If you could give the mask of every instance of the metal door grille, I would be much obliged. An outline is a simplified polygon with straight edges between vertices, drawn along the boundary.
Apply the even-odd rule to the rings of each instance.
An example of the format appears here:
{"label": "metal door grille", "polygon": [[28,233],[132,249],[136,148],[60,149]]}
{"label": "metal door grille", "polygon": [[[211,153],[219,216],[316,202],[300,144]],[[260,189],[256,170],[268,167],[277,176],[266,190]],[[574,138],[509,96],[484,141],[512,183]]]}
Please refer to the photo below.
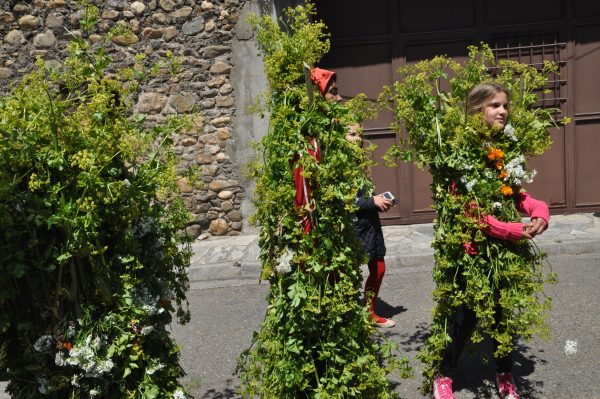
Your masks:
{"label": "metal door grille", "polygon": [[565,86],[566,88],[567,79],[561,76],[561,72],[566,65],[565,54],[566,43],[559,40],[559,33],[555,31],[552,32],[538,33],[527,32],[511,33],[496,35],[491,39],[494,44],[493,51],[497,60],[505,59],[512,60],[527,64],[534,67],[540,71],[543,67],[543,62],[547,60],[555,63],[558,67],[557,73],[551,75],[545,86],[537,91],[539,100],[535,107],[553,108],[564,111],[563,106],[567,102]]}

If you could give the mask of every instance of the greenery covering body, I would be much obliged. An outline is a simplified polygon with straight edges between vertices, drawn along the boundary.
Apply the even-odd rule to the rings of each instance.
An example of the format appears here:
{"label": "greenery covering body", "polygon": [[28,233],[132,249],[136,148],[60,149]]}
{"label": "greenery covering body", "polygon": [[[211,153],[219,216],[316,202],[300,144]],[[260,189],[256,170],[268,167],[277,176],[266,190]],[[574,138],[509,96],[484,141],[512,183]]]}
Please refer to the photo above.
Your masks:
{"label": "greenery covering body", "polygon": [[[388,398],[396,396],[387,377],[389,370],[399,367],[406,372],[406,364],[391,355],[394,347],[391,343],[376,344],[371,336],[374,330],[366,310],[358,298],[361,284],[360,266],[367,260],[354,231],[355,196],[359,187],[371,187],[365,172],[369,160],[361,148],[346,141],[347,125],[364,117],[364,96],[346,105],[326,102],[316,89],[314,102],[309,101],[304,78],[303,63],[314,65],[328,50],[330,44],[323,33],[324,25],[320,22],[311,22],[312,5],[285,10],[282,27],[268,17],[252,19],[263,56],[270,89],[267,101],[271,128],[258,147],[264,159],[253,166],[253,173],[256,180],[257,211],[254,221],[260,225],[260,242],[263,279],[268,279],[271,287],[264,323],[254,337],[253,344],[241,357],[239,371],[243,384],[243,393],[246,397],[277,398]],[[313,229],[306,235],[300,222],[308,210],[294,207],[293,167],[302,166],[304,176],[313,188]],[[318,163],[308,152],[311,141],[309,137],[318,141],[322,159]],[[380,353],[388,360],[385,366],[380,363]]]}
{"label": "greenery covering body", "polygon": [[[186,237],[179,233],[190,218],[176,188],[175,161],[169,137],[187,124],[174,119],[152,129],[145,128],[143,116],[131,116],[128,104],[136,97],[137,81],[125,77],[144,77],[140,57],[136,66],[111,79],[105,69],[112,63],[103,48],[91,49],[83,39],[75,38],[70,45],[70,56],[59,69],[47,70],[42,60],[9,95],[0,98],[0,367],[3,379],[9,379],[8,391],[13,398],[183,398],[187,396],[177,380],[184,374],[178,363],[179,349],[166,329],[175,310],[181,323],[189,320],[189,313],[184,307],[190,252]],[[82,23],[89,23],[98,10],[91,6]]]}
{"label": "greenery covering body", "polygon": [[[551,144],[549,128],[555,125],[552,115],[556,110],[535,107],[539,92],[544,86],[550,74],[556,73],[556,66],[546,62],[540,70],[508,60],[496,62],[489,47],[484,45],[480,48],[471,47],[468,61],[462,65],[443,55],[400,70],[402,80],[385,89],[379,99],[395,112],[395,128],[399,133],[406,131],[402,147],[391,148],[387,155],[389,161],[399,158],[416,162],[419,167],[429,169],[433,179],[431,186],[436,214],[434,243],[435,265],[433,276],[436,286],[433,295],[435,301],[432,332],[419,356],[424,363],[425,389],[430,388],[433,375],[439,368],[443,351],[450,341],[448,330],[454,309],[464,304],[476,313],[480,325],[470,340],[475,343],[483,339],[482,333],[487,333],[500,343],[495,355],[502,356],[510,352],[515,337],[531,338],[534,334],[548,335],[546,320],[552,300],[543,294],[544,283],[555,281],[554,273],[544,273],[543,256],[531,241],[509,242],[485,235],[482,231],[481,215],[491,215],[503,222],[522,221],[514,199],[523,191],[521,184],[532,180],[535,172],[527,169],[526,158],[543,153]],[[484,122],[482,114],[468,115],[466,101],[469,91],[478,84],[491,81],[490,71],[496,71],[495,80],[510,90],[510,106],[507,126],[502,130],[489,128]],[[443,78],[449,80],[450,90],[446,92],[439,87]],[[495,321],[495,312],[502,315]]]}

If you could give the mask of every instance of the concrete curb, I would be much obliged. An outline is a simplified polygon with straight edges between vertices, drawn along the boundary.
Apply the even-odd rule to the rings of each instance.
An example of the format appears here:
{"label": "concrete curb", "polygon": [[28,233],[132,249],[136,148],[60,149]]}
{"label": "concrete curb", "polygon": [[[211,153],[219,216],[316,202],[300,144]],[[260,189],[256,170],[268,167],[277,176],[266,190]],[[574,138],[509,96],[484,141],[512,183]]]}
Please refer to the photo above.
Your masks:
{"label": "concrete curb", "polygon": [[[189,271],[189,276],[192,283],[241,279],[259,279],[261,270],[259,258],[258,235],[253,234],[244,236],[212,238],[194,243],[192,248],[194,253]],[[576,255],[600,253],[600,218],[594,214],[553,215],[551,227],[545,234],[534,240],[541,250],[551,256],[558,255]],[[401,272],[416,268],[433,266],[433,251],[431,244],[433,237],[433,224],[425,224],[402,226],[385,226],[384,231],[387,249],[386,262],[390,273]]]}

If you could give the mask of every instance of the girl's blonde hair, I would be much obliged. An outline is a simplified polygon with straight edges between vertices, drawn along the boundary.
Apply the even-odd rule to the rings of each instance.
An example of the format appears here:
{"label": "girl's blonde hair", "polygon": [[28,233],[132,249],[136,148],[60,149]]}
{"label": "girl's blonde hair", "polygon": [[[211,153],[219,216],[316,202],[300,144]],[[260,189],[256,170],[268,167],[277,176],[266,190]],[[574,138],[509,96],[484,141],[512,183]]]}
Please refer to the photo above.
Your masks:
{"label": "girl's blonde hair", "polygon": [[487,100],[494,95],[500,92],[504,92],[510,101],[510,94],[507,88],[499,83],[493,82],[488,83],[483,83],[479,84],[472,89],[469,93],[467,101],[467,105],[468,113],[472,115],[482,111],[485,105]]}

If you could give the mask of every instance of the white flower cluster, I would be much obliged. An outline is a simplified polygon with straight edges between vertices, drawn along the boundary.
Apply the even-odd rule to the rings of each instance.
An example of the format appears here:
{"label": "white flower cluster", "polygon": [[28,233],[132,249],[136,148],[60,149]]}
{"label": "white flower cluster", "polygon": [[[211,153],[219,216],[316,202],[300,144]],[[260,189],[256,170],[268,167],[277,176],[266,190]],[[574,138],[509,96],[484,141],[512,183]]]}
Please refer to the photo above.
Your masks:
{"label": "white flower cluster", "polygon": [[33,346],[33,347],[37,352],[41,352],[46,351],[50,349],[54,343],[54,338],[50,335],[41,335],[36,341]]}
{"label": "white flower cluster", "polygon": [[493,209],[498,210],[496,209],[500,209],[502,208],[502,204],[499,202],[494,202],[493,205]]}
{"label": "white flower cluster", "polygon": [[173,399],[186,399],[187,397],[187,396],[181,389],[177,389],[173,394]]}
{"label": "white flower cluster", "polygon": [[66,363],[70,365],[79,367],[86,372],[85,376],[90,377],[97,377],[110,371],[114,365],[111,359],[101,359],[96,356],[96,351],[102,347],[102,342],[99,337],[94,337],[94,339],[91,334],[86,339],[84,345],[75,345],[69,352],[69,356],[66,360]]}
{"label": "white flower cluster", "polygon": [[45,377],[38,377],[37,381],[38,383],[38,390],[41,394],[46,395],[49,393],[50,389],[50,385],[49,380]]}
{"label": "white flower cluster", "polygon": [[519,155],[505,164],[504,168],[508,175],[504,180],[507,181],[511,181],[517,185],[521,185],[523,180],[528,183],[531,183],[537,172],[536,170],[532,170],[531,172],[527,172],[523,167],[525,160],[524,155]]}
{"label": "white flower cluster", "polygon": [[286,274],[292,271],[292,267],[291,263],[293,258],[293,252],[287,248],[285,248],[278,260],[275,266],[276,272],[279,274]]}
{"label": "white flower cluster", "polygon": [[465,176],[461,176],[460,180],[465,186],[467,190],[468,191],[472,191],[472,190],[474,186],[477,182],[477,180],[475,179],[467,180],[469,179]]}
{"label": "white flower cluster", "polygon": [[141,288],[132,292],[132,298],[136,306],[140,307],[150,316],[163,313],[165,309],[159,306],[160,295],[153,295],[146,286]]}
{"label": "white flower cluster", "polygon": [[515,133],[515,129],[514,128],[511,124],[507,124],[504,129],[504,133],[509,139],[513,141],[517,141],[518,139]]}

